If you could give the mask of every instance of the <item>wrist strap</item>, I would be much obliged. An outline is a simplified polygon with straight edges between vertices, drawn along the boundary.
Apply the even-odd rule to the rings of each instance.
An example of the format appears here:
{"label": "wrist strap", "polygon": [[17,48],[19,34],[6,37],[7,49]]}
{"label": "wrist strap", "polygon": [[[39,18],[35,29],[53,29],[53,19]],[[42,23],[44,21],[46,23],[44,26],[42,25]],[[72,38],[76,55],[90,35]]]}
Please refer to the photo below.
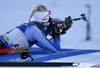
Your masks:
{"label": "wrist strap", "polygon": [[60,37],[56,35],[52,38],[56,39],[54,38],[58,38],[60,41]]}

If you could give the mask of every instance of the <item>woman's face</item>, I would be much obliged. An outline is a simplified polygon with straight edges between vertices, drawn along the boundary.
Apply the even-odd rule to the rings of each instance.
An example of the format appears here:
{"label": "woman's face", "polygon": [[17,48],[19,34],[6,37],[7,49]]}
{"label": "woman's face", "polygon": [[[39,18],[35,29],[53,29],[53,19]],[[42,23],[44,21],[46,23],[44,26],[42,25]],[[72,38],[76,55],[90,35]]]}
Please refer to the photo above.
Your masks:
{"label": "woman's face", "polygon": [[48,20],[47,22],[39,22],[45,26],[49,25],[48,24]]}

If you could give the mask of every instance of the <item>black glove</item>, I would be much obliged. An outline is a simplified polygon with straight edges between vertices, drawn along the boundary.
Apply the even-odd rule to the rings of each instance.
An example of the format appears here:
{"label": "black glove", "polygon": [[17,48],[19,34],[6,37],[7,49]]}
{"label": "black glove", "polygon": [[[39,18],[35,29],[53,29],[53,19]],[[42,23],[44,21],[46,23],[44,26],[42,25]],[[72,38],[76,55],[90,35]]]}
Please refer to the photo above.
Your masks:
{"label": "black glove", "polygon": [[65,34],[68,29],[72,26],[73,22],[70,16],[66,18],[65,19],[66,27],[62,29],[62,30],[61,34]]}

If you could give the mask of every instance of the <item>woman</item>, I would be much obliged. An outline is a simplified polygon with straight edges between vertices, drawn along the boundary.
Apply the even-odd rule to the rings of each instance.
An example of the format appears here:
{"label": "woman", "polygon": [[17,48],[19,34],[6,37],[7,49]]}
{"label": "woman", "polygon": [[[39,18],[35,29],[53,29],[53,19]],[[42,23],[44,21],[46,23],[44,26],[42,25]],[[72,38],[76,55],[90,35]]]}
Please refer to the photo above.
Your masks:
{"label": "woman", "polygon": [[50,51],[54,53],[58,53],[60,50],[60,46],[59,37],[56,35],[54,35],[54,43],[52,42],[48,39],[46,37],[48,33],[47,29],[48,30],[49,30],[48,27],[49,16],[51,15],[51,12],[47,10],[45,6],[41,5],[37,5],[33,7],[31,15],[28,23],[24,23],[19,26],[16,27],[10,31],[5,34],[0,36],[0,49],[4,49],[8,48],[7,49],[11,48],[15,48],[28,47],[33,46],[31,45],[35,44],[42,48]]}
{"label": "woman", "polygon": [[[51,12],[47,10],[45,6],[41,5],[37,5],[33,7],[32,10],[29,20],[29,22],[28,23],[24,23],[19,26],[16,27],[10,31],[5,34],[0,36],[0,49],[4,49],[15,48],[30,47],[34,45],[32,44],[35,44],[41,48],[46,49],[44,50],[48,50],[54,53],[59,53],[60,49],[60,36],[59,38],[60,34],[59,29],[54,29],[54,28],[50,26],[49,22],[50,18],[49,17],[51,14]],[[46,37],[49,33],[53,38],[52,42],[48,39]],[[62,30],[65,31],[66,31],[66,29]],[[55,22],[55,19],[54,20]]]}

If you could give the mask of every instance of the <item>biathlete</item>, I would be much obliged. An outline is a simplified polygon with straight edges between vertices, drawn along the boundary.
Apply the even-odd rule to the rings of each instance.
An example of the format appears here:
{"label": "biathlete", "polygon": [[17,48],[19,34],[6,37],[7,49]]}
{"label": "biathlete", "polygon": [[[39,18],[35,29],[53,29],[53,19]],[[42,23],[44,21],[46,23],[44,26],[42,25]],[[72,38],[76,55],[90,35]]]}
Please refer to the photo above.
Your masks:
{"label": "biathlete", "polygon": [[[43,49],[48,50],[54,53],[59,53],[60,49],[60,32],[59,28],[56,28],[55,30],[55,28],[51,26],[50,22],[50,18],[49,18],[51,14],[51,11],[48,11],[46,7],[42,5],[37,5],[33,7],[32,10],[29,20],[29,22],[28,23],[24,23],[16,27],[10,31],[0,36],[0,49],[6,49],[15,48],[30,47],[34,45],[35,44],[41,48]],[[51,35],[53,37],[52,41],[47,38],[47,35]],[[68,18],[67,24],[68,22],[70,26],[72,24],[72,20]],[[55,18],[51,20],[54,21],[58,22],[60,20]],[[63,31],[65,32],[66,31],[71,27],[66,27]]]}

